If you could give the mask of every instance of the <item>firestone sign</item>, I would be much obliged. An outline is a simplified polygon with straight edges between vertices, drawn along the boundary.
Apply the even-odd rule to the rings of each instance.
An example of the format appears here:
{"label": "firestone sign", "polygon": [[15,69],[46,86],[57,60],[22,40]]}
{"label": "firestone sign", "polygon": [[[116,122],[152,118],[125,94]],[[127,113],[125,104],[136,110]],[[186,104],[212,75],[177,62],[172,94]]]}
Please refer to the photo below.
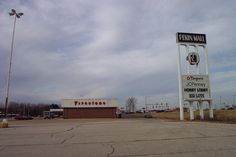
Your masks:
{"label": "firestone sign", "polygon": [[62,108],[95,108],[116,107],[117,105],[118,104],[116,99],[62,99]]}
{"label": "firestone sign", "polygon": [[178,32],[176,35],[176,42],[179,43],[195,43],[206,44],[206,35],[204,34],[188,33],[184,33]]}
{"label": "firestone sign", "polygon": [[182,85],[183,99],[186,100],[201,100],[210,99],[209,79],[208,75],[182,75]]}

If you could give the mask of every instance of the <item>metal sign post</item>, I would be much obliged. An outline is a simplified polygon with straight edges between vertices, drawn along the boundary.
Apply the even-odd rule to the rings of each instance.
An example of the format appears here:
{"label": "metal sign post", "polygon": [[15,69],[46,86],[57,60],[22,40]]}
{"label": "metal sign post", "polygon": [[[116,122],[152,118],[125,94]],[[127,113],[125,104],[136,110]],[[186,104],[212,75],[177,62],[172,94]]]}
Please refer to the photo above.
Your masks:
{"label": "metal sign post", "polygon": [[[178,48],[178,55],[177,59],[178,67],[179,92],[180,117],[180,120],[184,120],[184,114],[183,103],[185,102],[189,102],[190,120],[194,120],[194,116],[193,107],[194,102],[198,102],[200,109],[200,115],[201,119],[204,119],[203,104],[203,102],[208,102],[209,106],[210,114],[209,113],[211,120],[213,117],[213,112],[211,95],[210,84],[209,73],[208,56],[208,52],[206,46],[207,44],[206,39],[206,35],[204,34],[188,33],[184,33],[178,32],[176,35],[176,41]],[[199,66],[201,59],[199,53],[200,55],[199,48],[203,48],[205,60],[205,70],[204,75],[200,70]],[[186,67],[187,71],[185,73],[181,68],[181,56],[183,56],[182,51],[181,53],[181,48],[182,46],[185,50],[185,56],[187,64]],[[190,68],[196,68],[195,72],[190,73]]]}

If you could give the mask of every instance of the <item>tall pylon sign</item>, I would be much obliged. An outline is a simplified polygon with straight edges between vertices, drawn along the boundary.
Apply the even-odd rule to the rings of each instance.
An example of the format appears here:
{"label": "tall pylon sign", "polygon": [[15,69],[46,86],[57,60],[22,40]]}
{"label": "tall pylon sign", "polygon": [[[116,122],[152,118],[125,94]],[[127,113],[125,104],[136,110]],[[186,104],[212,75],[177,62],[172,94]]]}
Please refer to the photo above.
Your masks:
{"label": "tall pylon sign", "polygon": [[180,120],[184,120],[184,110],[183,105],[188,102],[190,114],[190,120],[194,120],[194,116],[193,105],[197,103],[200,111],[200,115],[201,119],[204,119],[203,105],[206,101],[209,106],[210,118],[213,119],[213,113],[211,93],[209,73],[208,54],[207,47],[206,34],[187,33],[178,32],[176,35],[176,41],[178,48],[178,70],[179,90],[179,94],[180,116]]}

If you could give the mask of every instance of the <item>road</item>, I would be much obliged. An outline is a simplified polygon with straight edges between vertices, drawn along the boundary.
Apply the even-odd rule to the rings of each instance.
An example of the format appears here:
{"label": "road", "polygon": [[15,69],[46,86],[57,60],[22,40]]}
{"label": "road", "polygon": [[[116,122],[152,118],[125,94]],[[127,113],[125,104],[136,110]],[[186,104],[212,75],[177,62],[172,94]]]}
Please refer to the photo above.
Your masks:
{"label": "road", "polygon": [[236,156],[236,124],[211,123],[207,122],[189,122],[169,121],[154,119],[145,119],[142,118],[138,119],[87,119],[66,120],[62,119],[46,120],[18,121],[10,121],[10,128],[0,129],[0,156],[3,157],[76,157],[149,157],[209,157]]}

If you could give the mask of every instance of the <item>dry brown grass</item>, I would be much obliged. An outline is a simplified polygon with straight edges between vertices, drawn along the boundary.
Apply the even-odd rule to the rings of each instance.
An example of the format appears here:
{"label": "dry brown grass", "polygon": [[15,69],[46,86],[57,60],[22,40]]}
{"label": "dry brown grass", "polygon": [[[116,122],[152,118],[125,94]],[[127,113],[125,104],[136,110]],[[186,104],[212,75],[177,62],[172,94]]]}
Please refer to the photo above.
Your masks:
{"label": "dry brown grass", "polygon": [[[165,119],[178,120],[179,118],[179,112],[175,111],[176,112],[162,112],[154,113],[153,111],[152,115],[154,118]],[[186,116],[187,112],[186,114],[185,112],[185,118]]]}
{"label": "dry brown grass", "polygon": [[[214,119],[212,120],[216,121],[231,122],[232,122],[236,123],[236,110],[215,110],[214,113]],[[167,119],[175,120],[179,120],[179,112],[177,111],[173,112],[164,112],[156,113],[152,113],[152,115],[154,118]],[[209,111],[204,111],[204,119],[206,120],[210,120],[209,115]],[[200,111],[195,111],[194,114],[196,120],[198,120],[200,119],[199,112]],[[185,119],[188,120],[189,120],[189,114],[190,113],[186,112],[184,114]]]}
{"label": "dry brown grass", "polygon": [[214,120],[221,121],[223,121],[236,122],[236,110],[216,110],[214,116]]}

